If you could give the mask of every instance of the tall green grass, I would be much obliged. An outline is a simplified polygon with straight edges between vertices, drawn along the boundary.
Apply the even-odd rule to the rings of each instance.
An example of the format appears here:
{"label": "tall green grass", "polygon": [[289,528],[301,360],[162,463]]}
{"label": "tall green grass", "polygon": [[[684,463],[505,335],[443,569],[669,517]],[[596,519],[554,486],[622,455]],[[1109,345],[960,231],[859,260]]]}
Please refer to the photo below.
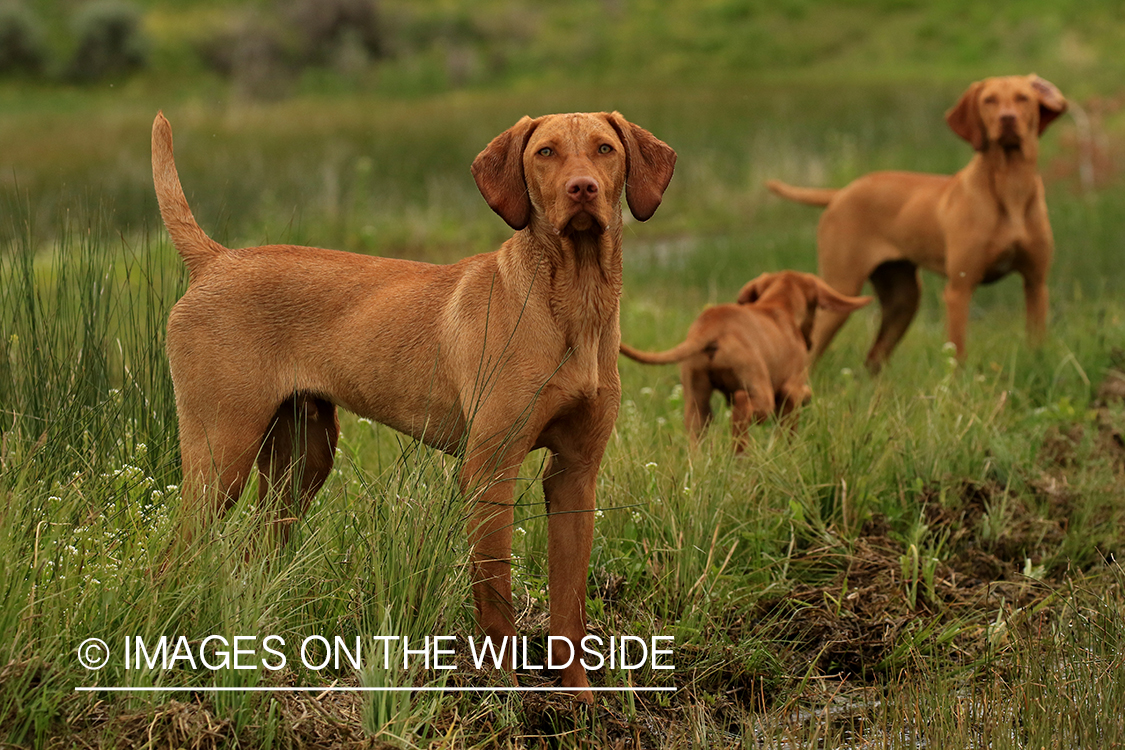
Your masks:
{"label": "tall green grass", "polygon": [[[255,488],[190,551],[169,553],[180,510],[174,398],[163,351],[164,320],[186,283],[182,264],[155,227],[155,203],[141,188],[151,111],[139,106],[112,122],[88,122],[121,157],[116,170],[97,178],[96,160],[58,158],[84,188],[59,188],[60,215],[38,205],[54,178],[37,174],[21,198],[10,192],[0,251],[0,731],[8,743],[44,746],[72,735],[127,746],[153,727],[168,744],[187,743],[176,726],[214,726],[214,745],[291,746],[336,732],[413,746],[613,743],[638,735],[647,745],[857,745],[866,737],[891,745],[1033,744],[1085,744],[1122,735],[1110,709],[1120,699],[1120,620],[1121,456],[1111,448],[1123,407],[1095,396],[1107,369],[1122,366],[1125,328],[1116,250],[1125,210],[1117,191],[1082,197],[1056,181],[1048,193],[1058,247],[1049,342],[1038,352],[1024,346],[1018,281],[1009,279],[975,294],[967,363],[958,369],[945,348],[939,279],[928,277],[922,310],[881,379],[870,379],[860,365],[877,323],[874,310],[856,313],[813,375],[814,399],[793,436],[770,425],[755,428],[746,458],[731,455],[729,417],[722,412],[698,452],[687,447],[676,369],[622,362],[623,404],[598,483],[599,510],[588,596],[591,633],[675,635],[675,671],[599,672],[596,685],[675,685],[674,696],[605,696],[594,713],[575,712],[566,700],[390,694],[319,702],[238,692],[219,696],[75,694],[75,685],[439,684],[434,673],[289,667],[284,672],[125,671],[117,659],[101,673],[82,670],[74,650],[89,635],[117,645],[127,636],[277,633],[291,642],[312,634],[472,634],[464,503],[457,491],[456,464],[379,426],[345,415],[336,468],[284,549],[262,550]],[[616,107],[678,148],[681,165],[657,217],[628,227],[622,329],[627,342],[647,349],[672,346],[705,304],[729,300],[746,280],[767,269],[815,267],[815,211],[774,202],[759,187],[763,177],[836,185],[871,167],[954,170],[968,155],[939,119],[952,93],[878,88],[843,93],[763,87],[732,99],[720,91],[539,93],[516,104],[492,95],[388,106],[372,115],[368,102],[300,102],[250,109],[228,121],[203,108],[171,109],[183,179],[203,226],[231,245],[283,239],[439,259],[491,248],[507,231],[482,203],[466,172],[473,154],[524,111]],[[543,457],[532,455],[517,486],[514,583],[520,630],[541,646],[547,631],[546,521],[538,482]],[[51,141],[31,127],[22,137],[75,156],[86,137],[61,126]],[[1060,124],[1048,133],[1044,159],[1062,157]],[[1067,705],[1080,713],[1075,724],[1052,722]],[[106,189],[106,203],[78,200]],[[490,677],[447,677],[487,685]],[[375,226],[370,244],[355,232]]]}
{"label": "tall green grass", "polygon": [[[371,437],[372,427],[352,422],[330,492],[315,503],[288,546],[277,556],[258,549],[264,510],[242,502],[201,544],[170,558],[179,505],[174,399],[162,346],[166,312],[185,284],[181,264],[165,243],[146,239],[139,248],[109,238],[96,226],[65,232],[51,254],[37,255],[30,240],[8,251],[0,268],[0,304],[4,330],[3,445],[0,497],[4,651],[0,659],[10,666],[0,704],[3,730],[13,743],[38,742],[67,729],[75,685],[186,685],[207,683],[211,673],[126,671],[118,653],[105,673],[82,673],[73,657],[78,643],[93,634],[118,647],[129,636],[185,635],[195,642],[210,634],[274,633],[296,643],[309,634],[396,634],[414,638],[464,627],[466,609],[449,603],[466,601],[465,514],[457,486],[441,462],[411,446],[387,445],[396,460],[366,467],[350,460]],[[255,715],[257,696],[222,694],[216,710],[232,718],[237,731]],[[367,726],[372,733],[414,714],[409,702],[393,698],[386,706],[373,705]],[[251,685],[270,673],[227,671],[220,684]],[[369,684],[401,684],[403,674],[364,673]],[[307,682],[325,675],[296,673],[288,679]]]}

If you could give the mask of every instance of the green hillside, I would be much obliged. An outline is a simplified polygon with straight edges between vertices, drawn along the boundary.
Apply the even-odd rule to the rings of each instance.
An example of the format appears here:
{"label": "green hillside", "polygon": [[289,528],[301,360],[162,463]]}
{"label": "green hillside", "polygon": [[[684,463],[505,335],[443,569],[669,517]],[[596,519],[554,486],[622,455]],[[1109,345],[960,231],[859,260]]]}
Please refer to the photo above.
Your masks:
{"label": "green hillside", "polygon": [[[625,82],[692,81],[743,77],[816,77],[888,80],[916,78],[957,80],[997,73],[1032,71],[1056,78],[1071,91],[1096,91],[1121,80],[1125,59],[1116,53],[1125,39],[1125,17],[1118,2],[1073,0],[978,3],[965,0],[852,0],[844,3],[825,0],[669,0],[581,0],[551,4],[497,0],[385,0],[377,4],[377,46],[358,56],[346,48],[356,40],[342,33],[330,43],[342,48],[322,54],[317,69],[305,68],[295,90],[315,91],[334,86],[358,85],[402,93],[421,93],[462,86],[539,85],[554,81]],[[272,38],[283,48],[297,47],[311,23],[291,21],[303,3],[260,0],[238,3],[142,0],[133,6],[143,12],[150,76],[164,86],[170,77],[190,78],[208,69],[208,55],[249,27],[255,39]],[[56,66],[74,52],[76,4],[62,0],[41,0],[28,9],[42,28]],[[303,2],[324,14],[348,1]]]}

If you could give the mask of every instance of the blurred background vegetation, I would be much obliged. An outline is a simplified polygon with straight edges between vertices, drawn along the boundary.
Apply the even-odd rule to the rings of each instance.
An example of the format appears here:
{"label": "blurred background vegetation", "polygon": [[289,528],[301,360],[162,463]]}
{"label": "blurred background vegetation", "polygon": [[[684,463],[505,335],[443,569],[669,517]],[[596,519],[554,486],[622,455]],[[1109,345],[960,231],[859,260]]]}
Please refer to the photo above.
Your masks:
{"label": "blurred background vegetation", "polygon": [[205,89],[228,80],[239,95],[271,97],[352,87],[402,95],[422,95],[459,87],[541,85],[551,81],[624,82],[670,77],[680,80],[786,76],[955,79],[1031,69],[1095,88],[1120,80],[1125,62],[1117,52],[1125,38],[1125,23],[1119,3],[1111,0],[1033,0],[993,2],[900,0],[666,0],[578,0],[554,4],[498,0],[248,0],[236,3],[212,0],[5,0],[0,6],[0,73],[45,81],[97,81],[135,71],[160,88]]}
{"label": "blurred background vegetation", "polygon": [[177,129],[181,173],[201,223],[225,243],[255,243],[284,239],[368,252],[449,258],[489,248],[505,229],[482,208],[466,167],[490,138],[524,114],[616,108],[678,148],[682,161],[666,203],[682,207],[653,231],[673,235],[759,230],[772,214],[793,219],[760,189],[764,177],[837,184],[877,167],[953,172],[969,155],[940,119],[968,82],[988,75],[1036,72],[1057,84],[1075,106],[1044,144],[1046,177],[1088,194],[1115,181],[1114,159],[1124,141],[1125,14],[1110,0],[994,2],[894,0],[706,0],[582,0],[553,4],[496,0],[179,0],[0,0],[0,213],[0,241],[51,239],[63,223],[87,226],[95,219],[128,236],[156,220],[148,167],[147,123],[163,107]]}

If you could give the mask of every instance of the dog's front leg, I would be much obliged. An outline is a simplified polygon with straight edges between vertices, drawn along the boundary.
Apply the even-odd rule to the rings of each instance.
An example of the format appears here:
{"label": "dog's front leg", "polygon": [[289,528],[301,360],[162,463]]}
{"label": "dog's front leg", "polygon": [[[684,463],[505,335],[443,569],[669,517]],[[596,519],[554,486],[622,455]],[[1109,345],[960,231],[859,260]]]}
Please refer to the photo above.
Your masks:
{"label": "dog's front leg", "polygon": [[791,435],[796,434],[799,417],[799,409],[809,403],[812,399],[812,391],[807,382],[807,370],[802,370],[802,372],[789,378],[781,387],[776,407],[778,415],[782,423],[787,426]]}
{"label": "dog's front leg", "polygon": [[[607,427],[594,420],[581,422],[580,427],[553,444],[551,459],[543,479],[548,518],[548,548],[551,634],[570,642],[552,641],[552,662],[562,666],[562,686],[570,688],[588,688],[589,684],[581,659],[584,655],[581,642],[586,635],[586,584],[592,547],[596,506],[596,478],[613,421],[610,417]],[[594,699],[591,691],[580,691],[575,695],[578,700],[589,703]]]}
{"label": "dog's front leg", "polygon": [[702,435],[713,419],[713,414],[710,401],[713,390],[709,372],[705,369],[697,368],[684,361],[681,365],[681,382],[684,401],[684,421],[690,444],[693,450],[697,447]]}
{"label": "dog's front leg", "polygon": [[1026,328],[1029,341],[1034,347],[1042,344],[1046,335],[1046,331],[1048,308],[1048,290],[1045,275],[1025,273],[1023,277],[1026,309]]}
{"label": "dog's front leg", "polygon": [[514,483],[527,449],[523,444],[517,446],[479,447],[468,452],[461,472],[461,490],[471,502],[468,530],[471,552],[472,584],[478,627],[483,635],[491,637],[494,641],[515,636],[515,614],[512,602],[511,577],[511,552],[514,511],[513,497]]}
{"label": "dog's front leg", "polygon": [[966,351],[965,346],[971,298],[975,284],[967,280],[967,276],[963,274],[951,274],[943,293],[947,317],[947,341],[952,342],[955,348],[957,362],[964,362]]}
{"label": "dog's front leg", "polygon": [[749,446],[749,428],[755,420],[754,406],[750,395],[747,390],[743,388],[733,393],[730,398],[731,406],[731,423],[734,451],[736,455],[743,455]]}

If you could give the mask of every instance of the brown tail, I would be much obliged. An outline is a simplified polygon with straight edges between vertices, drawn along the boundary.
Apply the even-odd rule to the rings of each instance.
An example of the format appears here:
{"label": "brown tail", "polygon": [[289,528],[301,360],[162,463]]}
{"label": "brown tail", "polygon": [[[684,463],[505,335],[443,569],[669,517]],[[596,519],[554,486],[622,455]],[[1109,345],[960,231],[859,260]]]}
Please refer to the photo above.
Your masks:
{"label": "brown tail", "polygon": [[194,280],[212,258],[227,249],[209,238],[195,221],[181,186],[174,160],[171,125],[159,111],[153,123],[152,138],[152,163],[154,184],[162,218],[174,245],[188,267],[190,277]]}
{"label": "brown tail", "polygon": [[777,180],[769,180],[765,183],[769,190],[783,198],[812,206],[826,206],[839,191],[838,189],[818,188],[805,188],[792,186]]}
{"label": "brown tail", "polygon": [[620,343],[620,352],[626,356],[636,361],[647,364],[666,364],[678,362],[701,350],[701,345],[689,339],[670,349],[662,352],[647,352],[635,349],[623,342]]}

